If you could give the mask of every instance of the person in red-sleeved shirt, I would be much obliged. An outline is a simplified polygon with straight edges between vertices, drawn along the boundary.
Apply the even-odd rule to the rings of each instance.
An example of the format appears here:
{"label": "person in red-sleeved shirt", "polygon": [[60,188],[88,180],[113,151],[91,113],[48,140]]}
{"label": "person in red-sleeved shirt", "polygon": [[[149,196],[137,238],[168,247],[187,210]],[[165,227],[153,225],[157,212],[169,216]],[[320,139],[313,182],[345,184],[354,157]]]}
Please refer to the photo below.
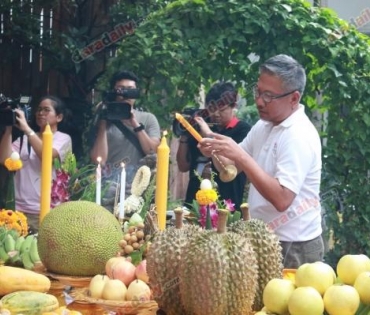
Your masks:
{"label": "person in red-sleeved shirt", "polygon": [[[235,110],[237,106],[237,100],[238,94],[234,85],[230,82],[225,82],[221,81],[213,85],[206,96],[206,112],[209,117],[205,117],[204,113],[200,116],[194,118],[200,127],[202,136],[206,137],[212,131],[230,137],[237,142],[241,142],[245,137],[251,128],[248,123],[240,120],[235,116]],[[183,134],[180,138],[179,148],[176,155],[179,171],[184,172],[189,171],[189,181],[184,204],[189,206],[195,198],[195,195],[199,188],[200,183],[194,171],[202,174],[206,165],[212,163],[210,159],[203,156],[197,147],[197,140],[187,134]],[[220,195],[220,199],[230,199],[235,205],[235,209],[239,210],[243,199],[244,188],[246,183],[246,178],[245,174],[241,173],[232,181],[227,183],[220,180],[218,171],[212,166],[212,171],[216,173],[215,180],[218,185],[218,191]],[[212,123],[212,130],[206,122],[203,118],[208,118]]]}

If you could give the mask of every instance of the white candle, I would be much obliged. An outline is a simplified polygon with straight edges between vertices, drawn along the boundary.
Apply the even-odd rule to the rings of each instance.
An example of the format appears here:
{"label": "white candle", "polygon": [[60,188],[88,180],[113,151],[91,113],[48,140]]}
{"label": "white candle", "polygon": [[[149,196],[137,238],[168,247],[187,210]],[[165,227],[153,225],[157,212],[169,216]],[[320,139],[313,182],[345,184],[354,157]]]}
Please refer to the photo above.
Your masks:
{"label": "white candle", "polygon": [[119,213],[119,219],[122,220],[124,219],[124,214],[125,208],[124,210],[125,195],[126,177],[125,164],[123,163],[121,163],[122,169],[121,173],[120,190],[120,194]]}
{"label": "white candle", "polygon": [[96,203],[99,205],[101,205],[101,163],[101,157],[98,157],[97,160],[98,164],[96,170]]}

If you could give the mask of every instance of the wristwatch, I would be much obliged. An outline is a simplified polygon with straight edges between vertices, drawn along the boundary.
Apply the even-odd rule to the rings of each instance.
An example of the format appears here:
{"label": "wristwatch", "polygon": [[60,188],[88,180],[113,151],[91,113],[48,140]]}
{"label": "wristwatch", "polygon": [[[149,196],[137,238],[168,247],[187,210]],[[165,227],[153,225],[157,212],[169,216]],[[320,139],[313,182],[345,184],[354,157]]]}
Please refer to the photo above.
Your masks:
{"label": "wristwatch", "polygon": [[32,136],[36,134],[32,129],[31,131],[26,134],[28,137]]}
{"label": "wristwatch", "polygon": [[138,132],[144,130],[145,128],[145,126],[141,123],[140,122],[139,126],[133,129],[135,131],[133,132]]}

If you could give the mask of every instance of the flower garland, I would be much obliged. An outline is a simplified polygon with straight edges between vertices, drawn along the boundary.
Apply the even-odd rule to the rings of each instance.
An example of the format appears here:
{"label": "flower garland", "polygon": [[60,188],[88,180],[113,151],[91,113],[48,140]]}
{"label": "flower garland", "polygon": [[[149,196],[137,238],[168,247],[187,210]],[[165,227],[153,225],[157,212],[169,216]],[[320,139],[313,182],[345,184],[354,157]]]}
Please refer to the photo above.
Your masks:
{"label": "flower garland", "polygon": [[217,191],[213,188],[213,184],[211,180],[207,179],[203,179],[200,186],[200,190],[197,191],[196,196],[196,202],[200,205],[199,210],[200,217],[199,222],[202,227],[211,228],[216,228],[218,223],[218,209],[226,209],[230,211],[234,211],[234,205],[230,199],[220,201]]}
{"label": "flower garland", "polygon": [[18,152],[14,151],[10,154],[12,155],[4,161],[4,164],[8,171],[15,171],[20,170],[23,166],[22,159],[21,161],[20,156]]}
{"label": "flower garland", "polygon": [[57,169],[56,172],[56,177],[53,181],[52,183],[51,194],[51,207],[53,208],[61,203],[68,201],[69,201],[70,197],[69,188],[70,174],[65,171],[66,170],[61,169]]}
{"label": "flower garland", "polygon": [[28,233],[28,228],[27,219],[25,215],[21,212],[17,211],[2,209],[0,212],[0,227],[4,227],[8,230],[13,230],[17,231],[20,236],[26,236]]}
{"label": "flower garland", "polygon": [[205,206],[215,202],[218,198],[218,196],[217,192],[213,189],[201,189],[197,191],[196,195],[196,199],[200,206]]}

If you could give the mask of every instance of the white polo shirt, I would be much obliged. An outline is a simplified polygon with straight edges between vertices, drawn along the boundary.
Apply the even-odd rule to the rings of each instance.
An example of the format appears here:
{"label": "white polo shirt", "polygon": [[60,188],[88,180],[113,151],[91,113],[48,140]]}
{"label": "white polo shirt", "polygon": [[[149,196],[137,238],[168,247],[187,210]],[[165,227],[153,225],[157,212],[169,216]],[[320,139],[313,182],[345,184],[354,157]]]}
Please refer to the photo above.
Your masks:
{"label": "white polo shirt", "polygon": [[270,122],[259,120],[252,128],[245,139],[239,145],[270,175],[276,178],[281,185],[294,192],[296,196],[291,205],[285,212],[278,212],[273,205],[260,195],[256,188],[251,183],[250,187],[248,201],[251,217],[261,219],[273,229],[281,241],[305,241],[313,239],[322,233],[321,222],[321,208],[319,194],[321,175],[321,144],[318,132],[305,113],[303,105],[299,105],[299,109],[279,125],[274,127]]}

